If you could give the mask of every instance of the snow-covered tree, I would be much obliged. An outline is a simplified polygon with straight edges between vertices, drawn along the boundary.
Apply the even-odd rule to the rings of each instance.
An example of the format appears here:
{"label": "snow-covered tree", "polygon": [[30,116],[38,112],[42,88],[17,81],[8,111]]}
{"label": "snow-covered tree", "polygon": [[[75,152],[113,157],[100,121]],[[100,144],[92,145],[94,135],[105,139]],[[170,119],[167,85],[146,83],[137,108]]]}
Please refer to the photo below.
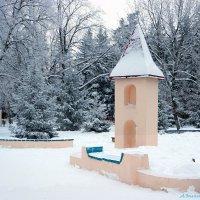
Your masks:
{"label": "snow-covered tree", "polygon": [[23,77],[17,88],[16,94],[14,96],[15,101],[12,106],[15,113],[15,118],[17,126],[17,129],[13,129],[17,137],[25,137],[31,139],[51,138],[51,137],[55,136],[54,128],[55,124],[55,116],[56,112],[55,99],[52,98],[48,92],[50,87],[45,83],[45,79],[40,67],[35,65],[34,62],[29,65],[26,73],[24,73]]}
{"label": "snow-covered tree", "polygon": [[[78,130],[82,124],[83,119],[82,114],[82,110],[84,106],[83,100],[85,95],[80,88],[80,87],[84,80],[82,79],[81,75],[78,71],[80,62],[76,61],[76,52],[80,43],[80,40],[83,34],[94,25],[93,21],[97,12],[93,9],[91,9],[87,1],[75,0],[67,1],[69,0],[56,0],[57,3],[55,7],[55,20],[52,24],[52,29],[50,41],[51,50],[51,54],[49,76],[49,81],[53,88],[54,95],[56,96],[58,108],[57,113],[58,118],[57,123],[59,130]],[[90,61],[93,58],[89,58]]]}
{"label": "snow-covered tree", "polygon": [[29,53],[32,49],[37,47],[32,45],[37,37],[41,48],[39,50],[39,44],[36,50],[41,52],[37,55],[43,55],[41,59],[46,60],[41,65],[44,69],[46,66],[47,60],[46,59],[47,51],[43,50],[46,48],[45,40],[46,40],[47,23],[48,16],[47,14],[48,6],[46,6],[47,0],[27,1],[29,0],[2,0],[0,3],[0,62],[0,83],[1,81],[0,90],[4,97],[4,107],[9,118],[11,117],[12,111],[10,106],[13,100],[12,95],[16,89],[15,87],[18,82],[20,82],[22,75],[27,69],[27,64],[29,57]]}
{"label": "snow-covered tree", "polygon": [[[200,115],[199,111],[200,93],[199,53],[200,37],[199,1],[181,0],[146,0],[138,1],[139,5],[136,10],[128,14],[126,18],[120,20],[119,27],[115,29],[111,38],[104,26],[97,26],[96,19],[98,12],[90,7],[87,0],[39,0],[35,1],[23,0],[0,0],[0,88],[1,108],[6,111],[8,117],[12,116],[12,106],[17,107],[14,95],[20,87],[25,89],[29,78],[40,71],[42,77],[36,75],[40,79],[47,78],[42,81],[49,91],[49,94],[41,94],[41,101],[50,103],[50,98],[56,100],[56,105],[52,102],[56,111],[57,122],[55,127],[64,130],[78,130],[84,125],[85,129],[92,130],[105,131],[107,126],[107,120],[113,120],[114,113],[114,83],[109,80],[109,74],[119,59],[125,48],[130,36],[139,20],[141,25],[154,60],[165,74],[165,80],[159,83],[159,127],[164,129],[174,124],[179,130],[181,125],[189,125],[200,126]],[[43,91],[37,85],[38,91]],[[91,122],[95,118],[95,123]]]}
{"label": "snow-covered tree", "polygon": [[[98,128],[98,132],[103,131],[108,131],[108,125],[107,119],[113,120],[114,102],[114,90],[113,83],[109,79],[109,75],[113,66],[115,65],[117,61],[113,46],[110,44],[108,36],[105,30],[101,27],[100,27],[95,37],[92,34],[90,29],[83,38],[79,50],[77,57],[79,62],[83,63],[79,68],[79,72],[81,75],[83,81],[83,85],[79,88],[86,94],[86,96],[88,103],[86,107],[87,114],[86,121],[83,126],[88,130],[95,130],[95,126],[98,127],[102,127],[102,129]],[[91,123],[92,119],[95,119],[95,123]],[[88,127],[86,126],[88,121]],[[103,129],[104,124],[105,126]],[[104,112],[104,114],[101,113]]]}
{"label": "snow-covered tree", "polygon": [[[176,128],[178,131],[181,127],[181,123],[184,125],[190,114],[189,113],[190,107],[184,99],[192,96],[189,90],[188,86],[196,82],[196,72],[198,64],[193,64],[197,56],[194,57],[194,50],[195,42],[191,39],[195,37],[190,33],[197,33],[195,28],[197,25],[196,20],[199,15],[199,3],[195,0],[191,5],[191,1],[187,0],[174,0],[169,2],[161,0],[148,0],[143,3],[144,12],[146,12],[146,21],[151,24],[148,28],[147,41],[150,47],[150,50],[155,60],[162,70],[165,76],[165,83],[160,84],[161,98],[167,94],[167,99],[168,105],[172,108],[171,110]],[[193,62],[189,61],[193,59]]]}
{"label": "snow-covered tree", "polygon": [[167,130],[168,128],[172,126],[173,117],[171,113],[171,109],[169,105],[168,105],[166,101],[160,98],[159,97],[158,106],[158,129],[163,130]]}
{"label": "snow-covered tree", "polygon": [[110,123],[107,119],[106,121],[107,115],[107,108],[105,104],[99,103],[99,99],[97,99],[101,96],[98,97],[96,93],[94,91],[93,96],[94,96],[93,99],[89,99],[87,103],[87,105],[90,107],[84,112],[85,116],[85,122],[83,123],[83,127],[85,131],[93,131],[98,133],[101,132],[105,132],[109,131],[110,125]]}
{"label": "snow-covered tree", "polygon": [[[160,92],[159,113],[159,126],[166,124],[167,119],[170,117],[170,122],[179,130],[182,125],[188,124],[197,126],[199,123],[199,115],[198,111],[199,103],[199,43],[199,13],[200,5],[198,0],[191,1],[187,0],[174,0],[170,1],[164,0],[145,0],[137,2],[137,6],[132,6],[138,9],[127,15],[127,19],[121,19],[119,27],[114,31],[114,35],[113,37],[121,51],[123,51],[123,47],[131,34],[130,30],[134,30],[134,24],[138,22],[138,16],[141,25],[154,60],[162,70],[165,76],[165,80],[159,83]],[[173,116],[173,120],[171,121],[171,115]],[[169,108],[169,112],[165,111]]]}
{"label": "snow-covered tree", "polygon": [[57,128],[60,130],[80,130],[80,128],[83,122],[83,116],[84,100],[84,96],[83,92],[79,90],[80,82],[79,78],[77,77],[76,70],[74,69],[69,69],[69,70],[65,72],[62,80],[58,79],[54,85],[54,95],[56,96],[57,110]]}
{"label": "snow-covered tree", "polygon": [[127,15],[127,19],[121,18],[119,22],[119,27],[114,30],[113,32],[113,36],[115,43],[116,41],[117,46],[119,49],[119,57],[125,49],[130,37],[133,33],[135,29],[135,27],[138,23],[139,13],[138,11],[131,13]]}

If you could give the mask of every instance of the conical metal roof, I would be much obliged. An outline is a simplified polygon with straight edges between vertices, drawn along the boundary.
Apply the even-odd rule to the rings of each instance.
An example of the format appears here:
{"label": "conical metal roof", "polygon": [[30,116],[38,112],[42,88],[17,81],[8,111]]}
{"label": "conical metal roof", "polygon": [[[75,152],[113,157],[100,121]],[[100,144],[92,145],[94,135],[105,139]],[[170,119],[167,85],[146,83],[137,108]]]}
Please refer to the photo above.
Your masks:
{"label": "conical metal roof", "polygon": [[164,77],[163,73],[161,71],[156,65],[153,60],[148,47],[142,31],[139,25],[139,23],[130,39],[126,49],[121,58],[110,74],[110,78],[114,79],[116,78],[139,77],[137,76],[148,77],[153,77],[161,79],[165,78]]}

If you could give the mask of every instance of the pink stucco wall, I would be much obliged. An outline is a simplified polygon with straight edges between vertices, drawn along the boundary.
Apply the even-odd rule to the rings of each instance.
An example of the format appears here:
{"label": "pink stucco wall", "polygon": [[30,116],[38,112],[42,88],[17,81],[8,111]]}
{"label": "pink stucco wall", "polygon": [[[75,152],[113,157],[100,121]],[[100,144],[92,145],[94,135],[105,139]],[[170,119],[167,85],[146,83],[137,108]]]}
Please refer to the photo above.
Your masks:
{"label": "pink stucco wall", "polygon": [[131,184],[137,184],[136,170],[139,169],[147,169],[149,168],[148,157],[147,155],[143,155],[137,154],[139,155],[133,155],[125,154],[121,163],[122,164],[117,164],[110,162],[105,161],[101,161],[94,159],[88,157],[85,146],[82,149],[82,153],[81,158],[79,158],[75,156],[71,156],[70,159],[70,163],[73,165],[77,165],[84,169],[91,170],[95,170],[100,172],[104,171],[108,173],[112,173],[117,175],[119,177],[120,181]]}
{"label": "pink stucco wall", "polygon": [[149,174],[142,172],[149,169],[149,160],[147,154],[125,154],[121,163],[117,164],[110,162],[99,160],[93,159],[88,157],[85,146],[82,149],[82,153],[80,157],[73,155],[70,158],[70,164],[74,165],[78,165],[81,169],[93,170],[97,171],[101,174],[111,173],[117,175],[120,181],[125,182],[123,183],[138,185],[142,187],[150,188],[156,190],[162,190],[162,188],[174,188],[178,189],[182,191],[186,191],[189,186],[194,186],[196,191],[200,193],[200,179],[190,179],[170,178],[157,176]]}
{"label": "pink stucco wall", "polygon": [[7,147],[14,148],[58,148],[73,147],[73,140],[69,140],[71,141],[50,141],[46,142],[40,141],[33,142],[35,141],[0,141],[0,145]]}
{"label": "pink stucco wall", "polygon": [[[158,79],[154,78],[145,77],[143,78],[127,78],[115,79],[115,147],[118,148],[135,147],[143,145],[157,145],[157,134],[158,112]],[[133,85],[136,89],[136,104],[134,105],[128,104],[130,105],[125,105],[124,101],[125,95],[125,91],[126,87]],[[135,126],[135,134],[132,134],[132,137],[134,137],[134,145],[126,144],[131,140],[126,139],[125,132],[125,125],[127,121],[132,121]]]}

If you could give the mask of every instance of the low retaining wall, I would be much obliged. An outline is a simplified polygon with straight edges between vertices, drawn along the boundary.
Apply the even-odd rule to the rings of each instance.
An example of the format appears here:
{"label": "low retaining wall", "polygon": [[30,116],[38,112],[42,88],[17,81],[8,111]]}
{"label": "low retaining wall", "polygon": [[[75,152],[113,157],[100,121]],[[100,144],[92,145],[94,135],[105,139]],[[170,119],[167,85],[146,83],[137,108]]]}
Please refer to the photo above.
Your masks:
{"label": "low retaining wall", "polygon": [[143,187],[150,188],[155,190],[159,190],[163,188],[178,188],[179,190],[186,191],[190,186],[194,186],[196,191],[200,193],[200,179],[185,179],[173,178],[161,177],[153,175],[140,171],[138,171],[137,174],[138,185],[142,186]]}
{"label": "low retaining wall", "polygon": [[86,146],[82,148],[82,153],[81,157],[71,156],[70,159],[70,163],[73,165],[77,165],[81,168],[89,170],[94,170],[98,171],[103,174],[105,172],[113,174],[116,174],[119,178],[120,181],[130,184],[137,184],[137,180],[136,173],[137,169],[147,169],[149,168],[148,157],[146,154],[144,155],[137,154],[133,155],[125,154],[124,153],[123,158],[119,164],[101,159],[103,160],[99,160],[92,158],[88,157],[87,150]]}
{"label": "low retaining wall", "polygon": [[1,145],[3,146],[13,148],[60,148],[73,147],[73,139],[54,140],[24,140],[8,139],[0,139],[0,147]]}
{"label": "low retaining wall", "polygon": [[[200,179],[188,179],[170,178],[157,176],[148,174],[143,172],[149,168],[149,160],[147,154],[124,154],[122,159],[120,163],[116,163],[111,160],[107,161],[105,159],[101,159],[93,158],[89,155],[86,147],[83,147],[81,156],[72,155],[70,158],[70,164],[77,165],[81,168],[89,170],[94,170],[99,172],[103,174],[109,173],[117,175],[120,181],[130,184],[138,185],[142,187],[150,188],[156,190],[161,190],[164,188],[174,188],[178,189],[182,191],[186,191],[189,186],[194,186],[196,191],[200,193]],[[95,149],[97,147],[92,148]]]}

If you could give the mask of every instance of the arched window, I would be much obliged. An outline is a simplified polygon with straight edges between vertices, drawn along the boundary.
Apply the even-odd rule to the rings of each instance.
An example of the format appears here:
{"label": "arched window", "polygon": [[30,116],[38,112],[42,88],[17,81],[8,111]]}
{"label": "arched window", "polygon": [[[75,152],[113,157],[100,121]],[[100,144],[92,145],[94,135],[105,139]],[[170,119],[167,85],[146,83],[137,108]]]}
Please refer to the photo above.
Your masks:
{"label": "arched window", "polygon": [[135,121],[129,120],[125,122],[124,127],[124,147],[126,148],[135,147],[136,143],[136,126],[134,122]]}
{"label": "arched window", "polygon": [[130,85],[126,87],[124,93],[124,104],[127,105],[131,104],[132,105],[136,105],[136,89],[134,85]]}

